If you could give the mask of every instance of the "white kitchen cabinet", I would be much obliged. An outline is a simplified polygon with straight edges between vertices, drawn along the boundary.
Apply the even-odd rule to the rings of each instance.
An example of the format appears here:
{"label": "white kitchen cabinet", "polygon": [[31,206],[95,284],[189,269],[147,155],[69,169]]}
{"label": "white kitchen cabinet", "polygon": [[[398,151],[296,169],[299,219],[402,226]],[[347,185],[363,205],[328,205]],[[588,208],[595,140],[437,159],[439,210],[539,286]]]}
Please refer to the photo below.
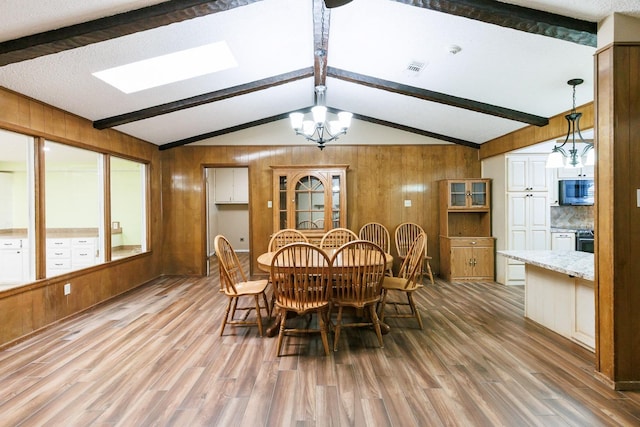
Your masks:
{"label": "white kitchen cabinet", "polygon": [[80,238],[71,238],[71,268],[75,270],[81,268],[95,265],[97,260],[97,238],[86,238],[80,237]]}
{"label": "white kitchen cabinet", "polygon": [[[483,160],[483,177],[492,179],[492,233],[496,240],[496,251],[509,250],[519,250],[550,249],[550,191],[553,187],[554,171],[546,168],[547,154],[503,154]],[[496,259],[496,281],[508,285],[524,285],[525,279],[524,263],[497,254]]]}
{"label": "white kitchen cabinet", "polygon": [[66,273],[75,270],[91,266],[96,264],[98,260],[97,241],[97,237],[76,237],[66,238],[48,238],[46,244],[46,271],[47,277]]}
{"label": "white kitchen cabinet", "polygon": [[25,268],[26,258],[26,251],[23,247],[23,239],[12,239],[0,239],[0,283],[5,284],[15,284],[20,283],[26,280],[25,271],[29,270]]}
{"label": "white kitchen cabinet", "polygon": [[526,191],[547,192],[551,184],[553,175],[553,171],[546,168],[546,156],[538,155],[511,155],[507,157],[507,192],[521,192]]}
{"label": "white kitchen cabinet", "polygon": [[567,250],[571,251],[575,250],[576,232],[551,232],[551,250]]}
{"label": "white kitchen cabinet", "polygon": [[[508,226],[507,241],[508,250],[550,250],[550,210],[547,192],[535,192],[527,193],[519,192],[517,193],[507,193]],[[508,259],[506,277],[507,283],[511,285],[524,284],[524,264],[518,260]]]}
{"label": "white kitchen cabinet", "polygon": [[46,273],[47,277],[63,274],[71,271],[71,238],[46,238]]}
{"label": "white kitchen cabinet", "polygon": [[585,166],[581,168],[557,168],[557,175],[558,179],[577,178],[594,178],[594,166],[592,165],[590,166]]}
{"label": "white kitchen cabinet", "polygon": [[214,199],[216,204],[244,204],[248,203],[249,196],[248,183],[248,168],[216,168],[214,171]]}

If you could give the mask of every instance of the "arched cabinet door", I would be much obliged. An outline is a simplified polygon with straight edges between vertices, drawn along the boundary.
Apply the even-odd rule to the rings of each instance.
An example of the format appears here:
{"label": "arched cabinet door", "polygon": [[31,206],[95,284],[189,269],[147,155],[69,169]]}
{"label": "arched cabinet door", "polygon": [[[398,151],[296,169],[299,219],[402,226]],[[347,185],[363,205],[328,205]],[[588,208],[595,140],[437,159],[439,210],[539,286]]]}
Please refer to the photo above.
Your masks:
{"label": "arched cabinet door", "polygon": [[287,228],[293,228],[301,231],[311,237],[324,234],[328,230],[338,227],[346,227],[346,171],[349,165],[334,165],[330,166],[273,166],[274,200],[274,232]]}

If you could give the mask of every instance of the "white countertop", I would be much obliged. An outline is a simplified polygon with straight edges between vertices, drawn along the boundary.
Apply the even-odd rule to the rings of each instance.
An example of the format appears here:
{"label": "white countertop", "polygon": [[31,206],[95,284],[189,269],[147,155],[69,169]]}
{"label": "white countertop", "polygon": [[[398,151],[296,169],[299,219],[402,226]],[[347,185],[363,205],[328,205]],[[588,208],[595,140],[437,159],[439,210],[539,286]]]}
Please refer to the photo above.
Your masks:
{"label": "white countertop", "polygon": [[513,259],[543,268],[592,281],[594,280],[594,255],[590,253],[578,251],[548,250],[501,250],[496,252]]}

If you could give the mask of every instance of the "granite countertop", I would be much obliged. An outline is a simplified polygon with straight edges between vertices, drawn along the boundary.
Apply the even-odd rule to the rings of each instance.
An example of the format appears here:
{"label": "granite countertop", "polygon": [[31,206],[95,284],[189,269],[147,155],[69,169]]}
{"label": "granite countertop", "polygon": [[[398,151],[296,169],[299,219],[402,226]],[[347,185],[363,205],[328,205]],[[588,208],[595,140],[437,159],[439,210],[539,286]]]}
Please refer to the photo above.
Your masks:
{"label": "granite countertop", "polygon": [[580,251],[546,250],[502,250],[496,252],[510,258],[543,268],[592,281],[594,280],[594,254]]}

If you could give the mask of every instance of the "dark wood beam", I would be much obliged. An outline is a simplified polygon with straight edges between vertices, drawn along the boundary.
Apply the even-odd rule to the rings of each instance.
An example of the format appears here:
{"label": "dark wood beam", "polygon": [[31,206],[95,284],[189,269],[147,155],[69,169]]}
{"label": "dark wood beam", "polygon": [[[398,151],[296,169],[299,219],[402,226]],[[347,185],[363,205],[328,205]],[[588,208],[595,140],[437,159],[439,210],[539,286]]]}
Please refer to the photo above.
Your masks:
{"label": "dark wood beam", "polygon": [[194,0],[183,0],[179,1],[168,1],[151,6],[90,21],[28,36],[0,43],[0,66],[22,61],[120,37],[126,35],[224,11],[252,3],[261,0],[216,0],[212,1]]}
{"label": "dark wood beam", "polygon": [[[250,128],[256,126],[288,118],[291,112],[288,112],[235,126],[183,139],[160,145],[159,148],[161,151],[189,144],[195,142]],[[359,120],[393,128],[420,135],[429,137],[473,148],[480,149],[480,144],[414,128],[358,114],[353,114],[353,117]],[[305,109],[295,110],[299,112],[307,113],[311,110],[311,106]],[[327,107],[329,111],[335,114],[339,112],[336,108]]]}
{"label": "dark wood beam", "polygon": [[480,102],[419,88],[355,73],[339,69],[332,67],[328,67],[328,76],[355,83],[407,96],[411,96],[420,99],[452,106],[529,124],[537,126],[544,126],[548,124],[548,118]]}
{"label": "dark wood beam", "polygon": [[195,142],[215,137],[234,132],[269,123],[271,122],[288,118],[289,113],[283,113],[278,115],[250,122],[216,131],[206,133],[160,145],[159,148],[161,151],[189,144]]}
{"label": "dark wood beam", "polygon": [[222,100],[241,95],[266,89],[313,76],[313,67],[306,68],[248,83],[171,102],[99,120],[93,122],[93,127],[97,129],[105,129],[149,118]]}
{"label": "dark wood beam", "polygon": [[315,86],[326,84],[327,58],[331,11],[325,7],[324,0],[313,0],[314,58],[314,73],[315,77],[314,82]]}
{"label": "dark wood beam", "polygon": [[551,37],[592,47],[597,47],[597,23],[573,18],[565,16],[492,0],[394,0],[400,3],[463,17],[535,34]]}
{"label": "dark wood beam", "polygon": [[354,113],[353,118],[372,123],[416,134],[423,136],[429,137],[448,142],[469,147],[476,149],[480,149],[480,144],[465,140],[460,139],[415,128],[383,120],[373,118]]}

